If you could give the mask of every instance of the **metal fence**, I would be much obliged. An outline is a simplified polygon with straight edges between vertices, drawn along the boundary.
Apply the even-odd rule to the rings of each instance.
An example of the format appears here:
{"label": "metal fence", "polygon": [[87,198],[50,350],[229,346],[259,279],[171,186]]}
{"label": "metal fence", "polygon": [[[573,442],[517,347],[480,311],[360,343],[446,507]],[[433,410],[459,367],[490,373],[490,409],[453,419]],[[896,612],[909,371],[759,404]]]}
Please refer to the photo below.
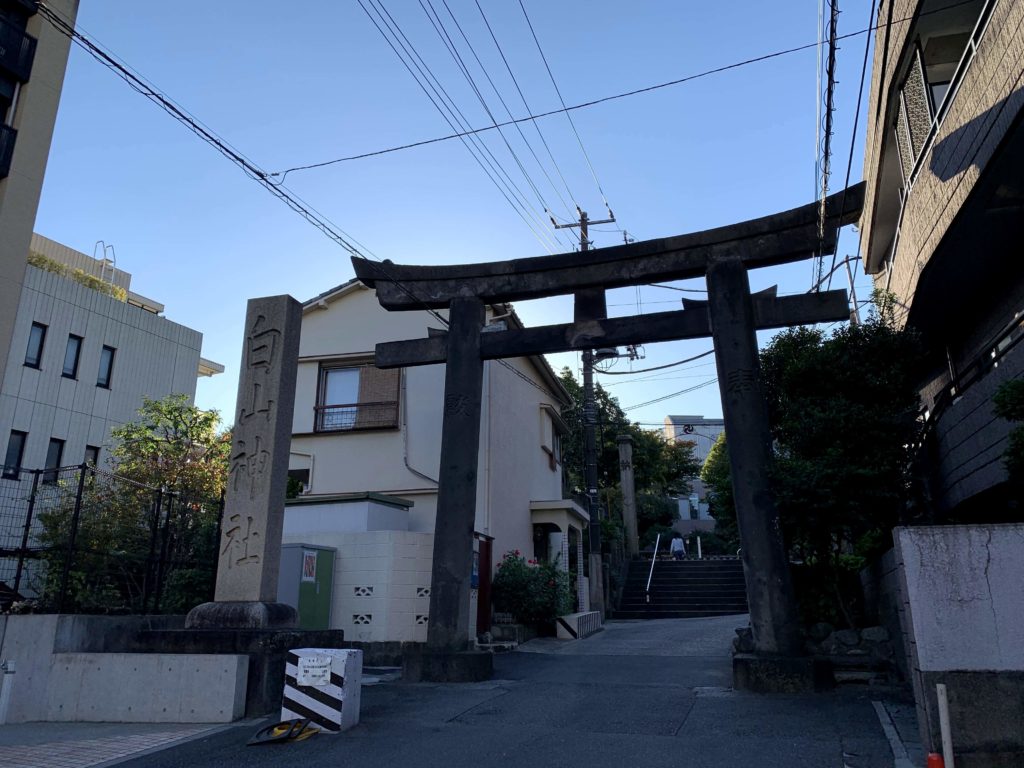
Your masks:
{"label": "metal fence", "polygon": [[213,597],[223,496],[212,498],[191,497],[138,483],[85,464],[48,470],[6,469],[0,483],[0,612],[24,601],[34,612],[131,614],[150,613],[181,613]]}

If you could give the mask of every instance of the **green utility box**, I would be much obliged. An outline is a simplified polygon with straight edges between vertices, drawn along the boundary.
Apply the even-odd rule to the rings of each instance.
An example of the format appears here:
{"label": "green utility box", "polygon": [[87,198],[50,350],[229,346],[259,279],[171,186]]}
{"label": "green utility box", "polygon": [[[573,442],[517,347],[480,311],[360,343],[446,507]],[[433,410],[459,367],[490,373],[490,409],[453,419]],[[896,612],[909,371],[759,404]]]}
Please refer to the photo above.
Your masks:
{"label": "green utility box", "polygon": [[278,601],[293,606],[299,613],[299,628],[309,630],[330,629],[334,564],[337,550],[321,546],[302,544],[282,544],[278,591]]}

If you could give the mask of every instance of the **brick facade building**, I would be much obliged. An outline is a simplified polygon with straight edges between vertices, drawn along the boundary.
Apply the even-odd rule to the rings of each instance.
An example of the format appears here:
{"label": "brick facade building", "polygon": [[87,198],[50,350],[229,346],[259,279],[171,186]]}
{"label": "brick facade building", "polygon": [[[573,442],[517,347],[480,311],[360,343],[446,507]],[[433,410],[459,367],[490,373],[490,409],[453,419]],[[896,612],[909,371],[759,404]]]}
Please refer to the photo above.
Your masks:
{"label": "brick facade building", "polygon": [[921,388],[929,431],[923,454],[929,507],[942,515],[965,519],[998,518],[1006,509],[1006,475],[1002,460],[1010,425],[992,413],[992,396],[1002,382],[1024,374],[1024,349],[1016,348],[1024,322],[1024,261],[1019,256],[1024,226],[1024,4],[1005,0],[984,0],[951,4],[945,0],[890,0],[880,4],[867,123],[865,171],[866,201],[861,227],[861,250],[866,271],[874,276],[876,287],[894,294],[898,321],[918,331],[928,360]]}

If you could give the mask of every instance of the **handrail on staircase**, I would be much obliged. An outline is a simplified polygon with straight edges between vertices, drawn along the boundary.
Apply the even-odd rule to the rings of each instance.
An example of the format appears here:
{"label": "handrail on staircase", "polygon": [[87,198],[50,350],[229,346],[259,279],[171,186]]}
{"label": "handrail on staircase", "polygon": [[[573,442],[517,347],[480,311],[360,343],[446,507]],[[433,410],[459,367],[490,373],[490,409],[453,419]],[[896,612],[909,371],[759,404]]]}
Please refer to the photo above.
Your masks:
{"label": "handrail on staircase", "polygon": [[646,602],[650,603],[650,596],[649,594],[651,581],[653,576],[654,565],[656,563],[661,534],[659,533],[657,536],[653,554],[652,557],[652,561],[646,588]]}

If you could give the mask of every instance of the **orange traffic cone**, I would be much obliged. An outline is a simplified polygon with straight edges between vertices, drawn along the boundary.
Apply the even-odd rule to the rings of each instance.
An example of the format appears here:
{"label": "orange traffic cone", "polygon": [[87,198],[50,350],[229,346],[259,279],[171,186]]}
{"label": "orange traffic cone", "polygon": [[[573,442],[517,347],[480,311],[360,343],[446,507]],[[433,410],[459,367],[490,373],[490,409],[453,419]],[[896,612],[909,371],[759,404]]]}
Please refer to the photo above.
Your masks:
{"label": "orange traffic cone", "polygon": [[942,755],[935,753],[928,753],[926,768],[945,768]]}

